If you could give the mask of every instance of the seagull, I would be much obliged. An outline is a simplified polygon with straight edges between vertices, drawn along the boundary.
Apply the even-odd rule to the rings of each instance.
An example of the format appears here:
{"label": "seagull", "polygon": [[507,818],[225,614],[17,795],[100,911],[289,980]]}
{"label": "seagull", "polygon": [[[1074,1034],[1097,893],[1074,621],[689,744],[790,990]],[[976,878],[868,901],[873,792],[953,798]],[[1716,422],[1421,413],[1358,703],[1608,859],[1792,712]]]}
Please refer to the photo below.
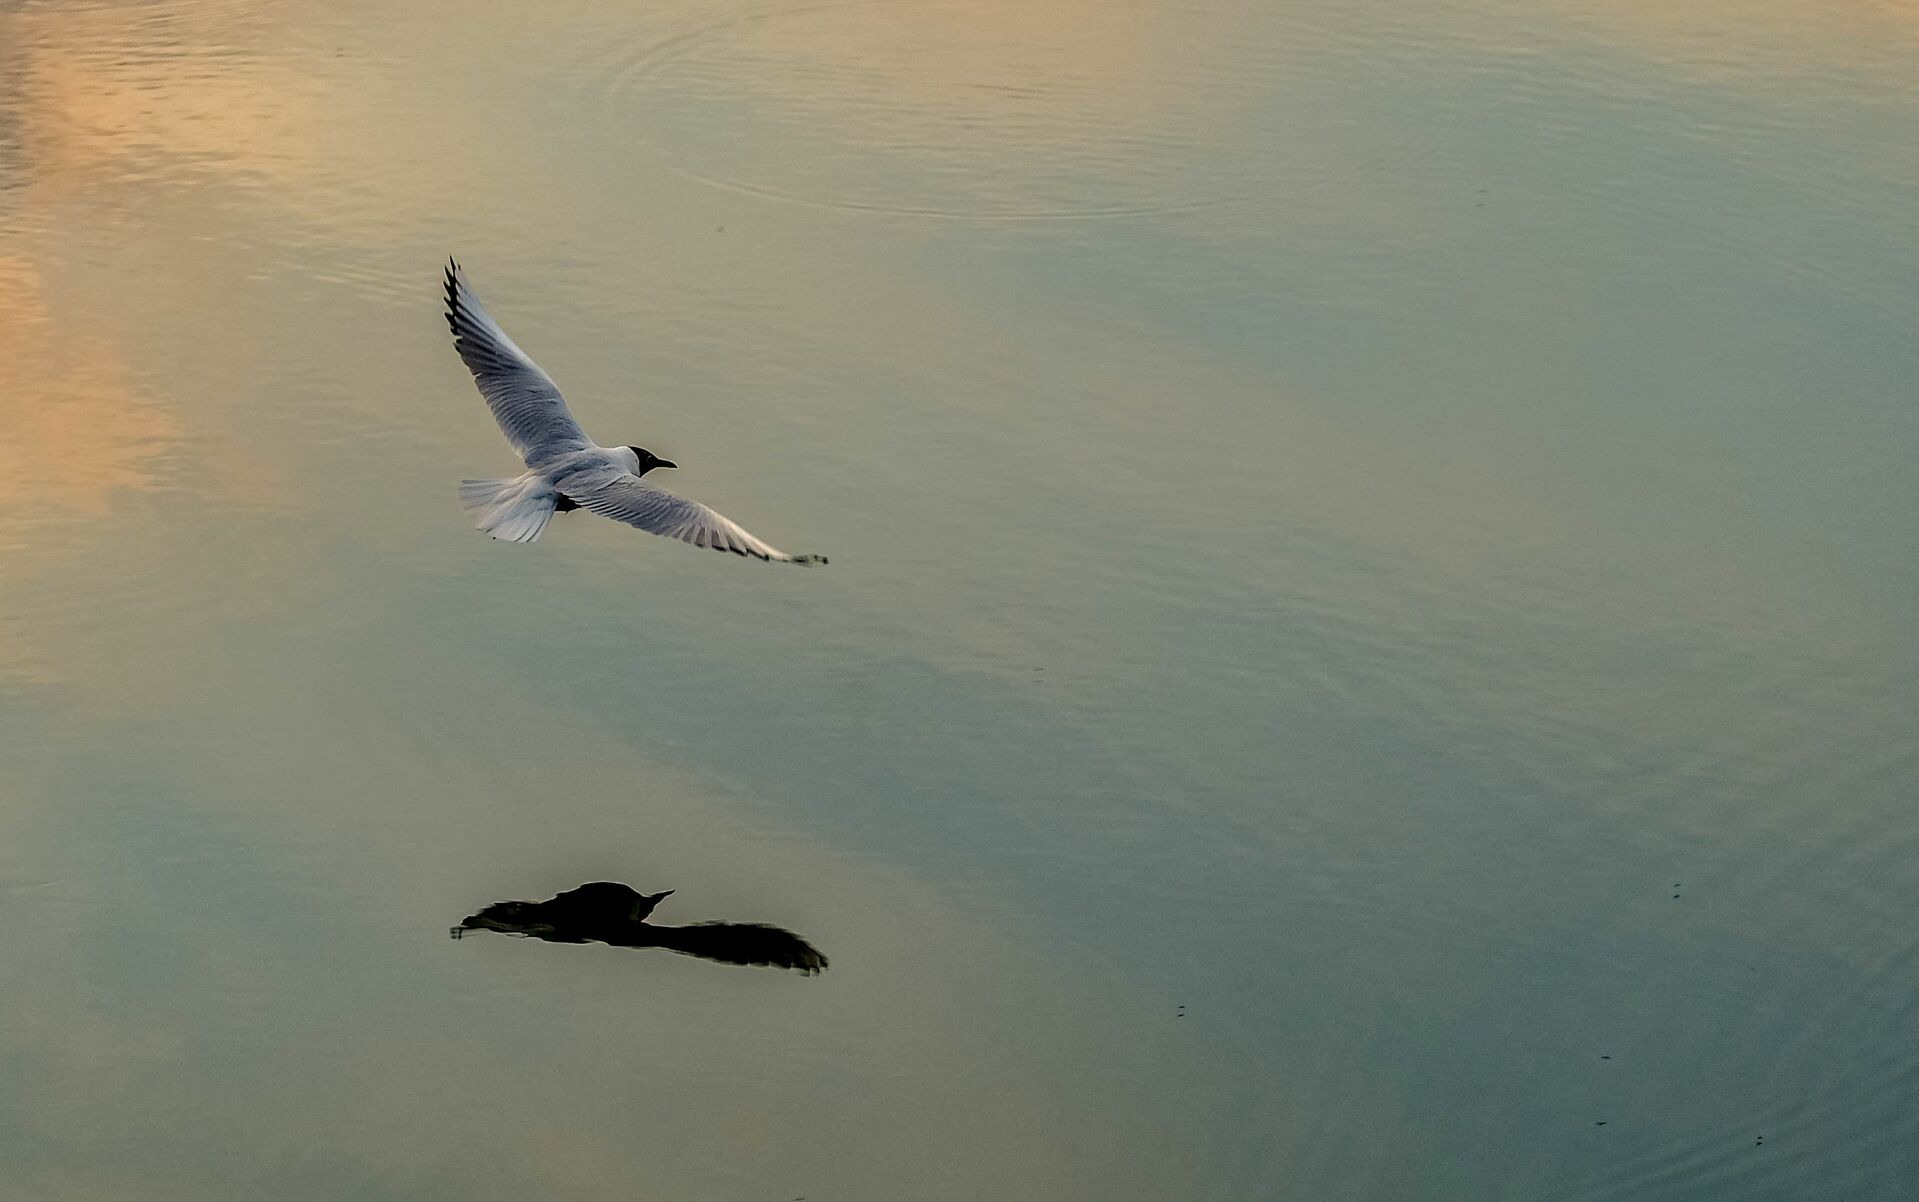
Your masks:
{"label": "seagull", "polygon": [[449,259],[445,274],[446,317],[458,351],[506,438],[529,469],[517,477],[461,481],[461,502],[479,529],[496,539],[526,544],[538,540],[554,514],[583,508],[652,533],[704,547],[770,562],[827,563],[825,556],[792,555],[771,546],[713,509],[642,481],[649,471],[678,465],[636,446],[603,447],[593,442],[579,427],[554,383],[485,311],[456,262]]}

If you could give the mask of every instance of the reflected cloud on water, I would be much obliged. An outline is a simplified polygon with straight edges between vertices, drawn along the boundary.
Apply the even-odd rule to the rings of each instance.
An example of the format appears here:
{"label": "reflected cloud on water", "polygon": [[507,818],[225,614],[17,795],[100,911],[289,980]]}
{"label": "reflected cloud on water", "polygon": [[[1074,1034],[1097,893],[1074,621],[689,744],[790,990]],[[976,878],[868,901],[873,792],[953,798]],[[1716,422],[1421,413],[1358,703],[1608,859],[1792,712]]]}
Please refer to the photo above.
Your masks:
{"label": "reflected cloud on water", "polygon": [[800,936],[778,927],[759,923],[706,922],[684,926],[660,926],[645,921],[671,890],[646,895],[617,882],[590,882],[541,902],[509,900],[497,902],[466,918],[449,933],[457,940],[469,931],[490,931],[560,943],[598,943],[627,948],[659,948],[724,964],[777,967],[815,976],[828,966],[828,958]]}

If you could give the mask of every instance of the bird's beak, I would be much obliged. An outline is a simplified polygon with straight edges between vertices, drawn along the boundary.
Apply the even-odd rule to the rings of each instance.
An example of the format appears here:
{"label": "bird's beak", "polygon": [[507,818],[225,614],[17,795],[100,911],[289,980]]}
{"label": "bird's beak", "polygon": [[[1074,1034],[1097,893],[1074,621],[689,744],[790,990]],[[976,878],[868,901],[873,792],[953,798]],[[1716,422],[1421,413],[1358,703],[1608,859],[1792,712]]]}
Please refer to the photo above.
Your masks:
{"label": "bird's beak", "polygon": [[654,466],[660,468],[677,469],[678,465],[671,461],[661,459],[656,462]]}
{"label": "bird's beak", "polygon": [[651,896],[656,903],[675,892],[676,891],[670,889]]}

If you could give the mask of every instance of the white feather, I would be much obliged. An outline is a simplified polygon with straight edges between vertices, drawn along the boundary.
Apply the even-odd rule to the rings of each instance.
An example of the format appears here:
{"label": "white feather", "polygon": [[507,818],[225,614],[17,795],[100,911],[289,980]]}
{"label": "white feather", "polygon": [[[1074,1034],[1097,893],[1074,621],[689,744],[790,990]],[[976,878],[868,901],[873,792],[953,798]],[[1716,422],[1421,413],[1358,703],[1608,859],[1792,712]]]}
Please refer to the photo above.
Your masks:
{"label": "white feather", "polygon": [[528,543],[538,540],[555,511],[558,497],[550,484],[540,473],[528,472],[517,478],[461,481],[460,492],[462,505],[472,516],[477,527],[494,538],[512,542]]}

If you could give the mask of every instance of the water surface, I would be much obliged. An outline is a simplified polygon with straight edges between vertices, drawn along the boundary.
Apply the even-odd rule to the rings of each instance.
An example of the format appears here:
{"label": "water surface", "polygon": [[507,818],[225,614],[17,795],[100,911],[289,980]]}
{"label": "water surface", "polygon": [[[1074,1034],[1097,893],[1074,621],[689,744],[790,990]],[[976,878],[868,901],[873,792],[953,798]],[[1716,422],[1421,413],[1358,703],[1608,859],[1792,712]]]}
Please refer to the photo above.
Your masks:
{"label": "water surface", "polygon": [[[0,1007],[0,1177],[19,1198],[902,1199],[1905,1199],[1918,1172],[1919,553],[1919,17],[1900,4],[1386,3],[936,0],[776,4],[310,4],[0,2],[0,893],[9,908]],[[830,568],[789,570],[695,552],[575,513],[532,548],[495,545],[465,526],[453,485],[514,466],[444,336],[436,274],[449,252],[602,442],[641,444],[683,465],[669,483]],[[672,890],[676,921],[770,922],[831,956],[818,978],[595,945],[445,936],[460,914],[597,880]]]}

